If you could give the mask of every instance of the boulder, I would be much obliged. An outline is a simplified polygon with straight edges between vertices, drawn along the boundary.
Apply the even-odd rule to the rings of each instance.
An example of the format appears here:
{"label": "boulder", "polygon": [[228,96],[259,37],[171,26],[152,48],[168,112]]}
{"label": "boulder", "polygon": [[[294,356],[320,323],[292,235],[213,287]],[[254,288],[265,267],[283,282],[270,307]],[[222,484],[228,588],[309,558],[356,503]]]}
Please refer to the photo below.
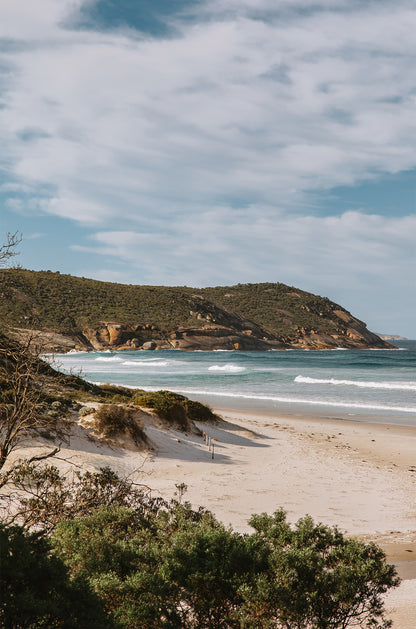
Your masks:
{"label": "boulder", "polygon": [[157,346],[156,342],[154,341],[148,341],[143,344],[142,347],[143,350],[155,350]]}

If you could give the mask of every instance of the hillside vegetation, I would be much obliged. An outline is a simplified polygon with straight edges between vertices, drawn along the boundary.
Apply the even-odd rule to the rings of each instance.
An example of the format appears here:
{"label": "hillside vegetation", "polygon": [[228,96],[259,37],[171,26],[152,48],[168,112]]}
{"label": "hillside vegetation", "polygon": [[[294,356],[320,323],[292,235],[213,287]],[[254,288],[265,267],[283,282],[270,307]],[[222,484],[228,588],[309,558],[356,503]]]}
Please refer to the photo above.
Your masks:
{"label": "hillside vegetation", "polygon": [[0,317],[15,328],[31,328],[70,336],[79,347],[100,349],[109,346],[125,349],[142,347],[145,342],[154,341],[154,348],[174,347],[181,349],[215,349],[219,347],[231,349],[263,349],[295,346],[317,348],[336,346],[387,346],[381,339],[367,330],[365,325],[343,308],[328,299],[279,283],[241,284],[229,287],[216,287],[200,289],[187,287],[139,286],[104,282],[46,271],[37,272],[21,269],[0,270]]}

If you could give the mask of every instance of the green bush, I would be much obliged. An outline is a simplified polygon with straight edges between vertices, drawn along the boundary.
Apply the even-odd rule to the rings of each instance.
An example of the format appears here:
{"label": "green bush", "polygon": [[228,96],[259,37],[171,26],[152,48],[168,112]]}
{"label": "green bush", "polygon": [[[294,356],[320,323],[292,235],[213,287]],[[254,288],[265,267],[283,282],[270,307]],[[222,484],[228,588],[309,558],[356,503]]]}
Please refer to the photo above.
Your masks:
{"label": "green bush", "polygon": [[394,567],[387,564],[382,550],[374,545],[347,538],[337,529],[314,523],[308,516],[293,526],[287,523],[284,511],[278,511],[271,516],[264,514],[253,516],[250,522],[255,532],[243,535],[224,526],[209,511],[195,511],[187,504],[172,502],[143,520],[134,510],[119,506],[101,507],[88,516],[59,522],[52,538],[56,555],[67,564],[73,574],[87,581],[102,600],[108,614],[120,629],[169,629],[283,629],[344,629],[355,626],[385,629],[390,625],[384,617],[383,594],[399,583]]}
{"label": "green bush", "polygon": [[67,568],[60,559],[51,553],[49,540],[36,533],[27,534],[18,526],[7,527],[0,523],[0,557],[1,573],[0,604],[0,626],[5,628],[22,629],[52,628],[71,629],[101,629],[113,627],[109,618],[104,614],[101,601],[87,581],[79,577],[71,578]]}
{"label": "green bush", "polygon": [[187,415],[190,420],[197,421],[210,422],[214,422],[218,421],[218,416],[206,405],[205,405],[200,402],[186,399],[186,409]]}
{"label": "green bush", "polygon": [[102,384],[99,388],[104,397],[114,403],[128,403],[132,398],[136,391],[125,387],[107,384]]}
{"label": "green bush", "polygon": [[168,391],[161,390],[161,391],[146,393],[139,393],[134,399],[134,403],[139,406],[150,408],[155,410],[158,416],[171,424],[175,424],[182,428],[188,428],[189,423],[186,412],[186,398],[182,395]]}
{"label": "green bush", "polygon": [[124,434],[129,434],[136,444],[146,443],[147,439],[142,427],[136,418],[133,410],[114,404],[103,404],[94,415],[97,421],[97,428],[102,432],[105,437],[110,438],[120,436]]}
{"label": "green bush", "polygon": [[79,415],[80,417],[84,417],[91,414],[96,412],[96,409],[91,407],[83,406],[79,411]]}
{"label": "green bush", "polygon": [[182,395],[173,392],[161,390],[161,391],[145,393],[141,392],[137,394],[134,399],[134,404],[155,410],[158,416],[172,424],[177,424],[180,428],[189,429],[189,421],[197,421],[212,422],[218,420],[218,416],[215,415],[209,407],[197,401],[193,401]]}

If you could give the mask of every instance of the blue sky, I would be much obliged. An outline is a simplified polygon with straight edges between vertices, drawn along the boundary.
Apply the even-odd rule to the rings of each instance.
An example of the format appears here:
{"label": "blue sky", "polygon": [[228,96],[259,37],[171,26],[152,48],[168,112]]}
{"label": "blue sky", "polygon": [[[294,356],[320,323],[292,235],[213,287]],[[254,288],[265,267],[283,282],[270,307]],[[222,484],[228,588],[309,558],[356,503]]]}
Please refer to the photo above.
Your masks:
{"label": "blue sky", "polygon": [[202,286],[278,280],[333,299],[367,322],[370,329],[415,338],[416,186],[416,6],[408,0],[134,0],[1,0],[0,17],[0,234],[20,230],[23,234],[19,263],[26,268],[55,270],[98,279],[130,283]]}

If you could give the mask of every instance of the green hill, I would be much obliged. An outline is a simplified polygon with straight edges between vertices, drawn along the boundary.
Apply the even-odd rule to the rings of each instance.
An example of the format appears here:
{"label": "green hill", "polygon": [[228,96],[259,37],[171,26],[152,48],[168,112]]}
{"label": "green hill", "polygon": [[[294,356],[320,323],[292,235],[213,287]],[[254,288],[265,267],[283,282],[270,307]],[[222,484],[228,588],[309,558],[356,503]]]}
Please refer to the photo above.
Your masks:
{"label": "green hill", "polygon": [[325,298],[279,283],[241,284],[229,287],[215,287],[200,289],[185,287],[139,286],[104,282],[46,271],[37,272],[21,269],[0,269],[0,319],[15,328],[40,330],[51,335],[59,334],[72,339],[74,347],[95,348],[113,347],[118,349],[139,348],[145,343],[152,343],[152,348],[176,347],[182,349],[215,349],[219,348],[252,349],[268,349],[272,347],[302,347],[321,348],[337,346],[348,347],[388,347],[381,339],[367,330],[365,325],[340,306]]}

